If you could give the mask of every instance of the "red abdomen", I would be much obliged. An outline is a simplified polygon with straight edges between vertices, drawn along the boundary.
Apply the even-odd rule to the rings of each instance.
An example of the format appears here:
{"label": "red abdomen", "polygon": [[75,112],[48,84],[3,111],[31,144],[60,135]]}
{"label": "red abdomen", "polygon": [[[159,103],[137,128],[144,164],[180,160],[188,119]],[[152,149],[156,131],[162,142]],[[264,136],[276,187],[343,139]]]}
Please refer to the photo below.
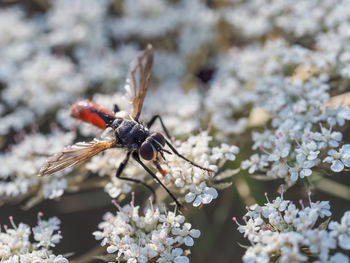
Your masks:
{"label": "red abdomen", "polygon": [[113,113],[91,101],[87,100],[81,100],[76,102],[71,106],[70,110],[71,116],[92,124],[102,129],[105,129],[107,125],[111,124],[115,118]]}

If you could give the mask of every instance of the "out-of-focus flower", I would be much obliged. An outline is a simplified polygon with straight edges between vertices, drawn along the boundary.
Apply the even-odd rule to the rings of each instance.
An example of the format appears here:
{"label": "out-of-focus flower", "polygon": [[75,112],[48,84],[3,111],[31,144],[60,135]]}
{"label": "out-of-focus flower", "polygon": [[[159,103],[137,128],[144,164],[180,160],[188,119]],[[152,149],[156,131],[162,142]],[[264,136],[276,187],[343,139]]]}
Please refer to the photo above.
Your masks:
{"label": "out-of-focus flower", "polygon": [[38,174],[40,169],[48,155],[58,152],[67,145],[72,143],[72,141],[75,135],[73,132],[64,133],[57,131],[48,136],[37,133],[27,135],[23,134],[20,142],[13,146],[5,153],[0,154],[0,160],[1,164],[0,171],[0,177],[3,181],[0,182],[0,195],[4,197],[9,196],[14,197],[27,194],[29,190],[37,189],[32,193],[41,195],[45,198],[52,199],[61,196],[67,187],[67,180],[61,175],[69,173],[69,170],[51,177],[39,177]]}
{"label": "out-of-focus flower", "polygon": [[349,250],[350,250],[350,211],[347,211],[342,218],[340,223],[336,222],[333,221],[329,223],[329,228],[331,231],[330,233],[332,237],[337,238],[339,241],[339,246],[344,249]]}
{"label": "out-of-focus flower", "polygon": [[267,160],[267,156],[265,155],[260,156],[257,154],[253,154],[250,158],[250,160],[247,160],[243,161],[241,165],[242,169],[248,169],[248,172],[252,174],[253,173],[258,170],[260,170],[268,165]]}
{"label": "out-of-focus flower", "polygon": [[[3,262],[9,263],[16,262],[36,262],[59,263],[68,263],[68,260],[61,255],[54,255],[51,249],[53,247],[62,239],[61,231],[59,230],[60,220],[54,216],[47,221],[41,219],[41,213],[38,214],[38,225],[31,229],[28,225],[21,223],[17,226],[11,216],[10,220],[12,228],[5,225],[0,233],[0,256]],[[33,234],[34,242],[31,241],[31,234]]]}

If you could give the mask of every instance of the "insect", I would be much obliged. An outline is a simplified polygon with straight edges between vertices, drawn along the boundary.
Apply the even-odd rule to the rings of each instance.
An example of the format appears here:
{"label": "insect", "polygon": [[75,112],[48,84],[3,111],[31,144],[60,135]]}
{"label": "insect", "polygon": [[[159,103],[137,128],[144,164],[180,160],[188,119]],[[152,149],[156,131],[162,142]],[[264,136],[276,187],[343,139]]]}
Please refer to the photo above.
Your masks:
{"label": "insect", "polygon": [[[116,176],[121,179],[141,184],[148,188],[155,195],[154,189],[142,181],[137,179],[132,178],[122,177],[122,173],[128,162],[131,157],[145,169],[167,192],[175,202],[180,209],[181,205],[171,192],[145,163],[141,159],[152,162],[161,174],[165,176],[166,172],[160,166],[161,159],[165,160],[164,153],[171,154],[173,153],[193,165],[209,172],[213,172],[212,170],[199,166],[179,153],[170,142],[170,136],[168,131],[164,124],[160,115],[154,115],[148,123],[144,124],[139,119],[141,112],[143,103],[148,87],[152,69],[153,61],[153,47],[149,44],[146,49],[137,55],[130,65],[130,71],[126,81],[132,94],[131,102],[132,106],[132,111],[130,114],[124,111],[120,111],[117,105],[114,106],[114,113],[104,108],[89,100],[81,100],[76,102],[71,106],[70,111],[72,116],[79,119],[94,125],[104,130],[100,138],[96,138],[89,142],[79,142],[71,146],[66,147],[62,152],[56,154],[49,158],[40,170],[40,175],[43,176],[53,174],[64,169],[75,165],[109,148],[115,147],[125,149],[126,155],[116,171]],[[167,138],[158,132],[152,132],[149,130],[158,118]],[[170,151],[165,149],[165,145],[169,147]]]}

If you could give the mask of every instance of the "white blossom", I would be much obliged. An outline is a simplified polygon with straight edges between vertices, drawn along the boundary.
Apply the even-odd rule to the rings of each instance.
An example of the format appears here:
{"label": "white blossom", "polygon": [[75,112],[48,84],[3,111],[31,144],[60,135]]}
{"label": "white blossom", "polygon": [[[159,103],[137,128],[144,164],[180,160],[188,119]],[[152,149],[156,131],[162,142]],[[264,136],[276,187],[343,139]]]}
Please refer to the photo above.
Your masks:
{"label": "white blossom", "polygon": [[244,233],[244,237],[248,239],[251,243],[243,257],[243,262],[269,262],[274,259],[280,262],[312,262],[337,262],[341,260],[346,262],[350,259],[341,253],[332,253],[338,248],[349,250],[349,232],[350,226],[348,221],[350,215],[349,211],[345,213],[340,223],[332,220],[328,225],[316,224],[318,219],[331,216],[329,201],[315,202],[310,201],[310,206],[304,206],[301,202],[302,208],[300,209],[289,200],[283,200],[283,191],[281,196],[270,202],[269,200],[264,206],[254,205],[248,208],[247,214],[243,217],[244,223],[240,224],[235,217],[233,219],[238,225],[238,231]]}
{"label": "white blossom", "polygon": [[331,230],[330,234],[334,237],[337,237],[339,241],[339,245],[341,248],[349,250],[350,248],[350,213],[348,210],[343,216],[340,223],[336,222],[333,221],[329,223],[329,229]]}
{"label": "white blossom", "polygon": [[[51,249],[55,244],[59,243],[62,238],[61,231],[59,230],[60,220],[54,216],[47,221],[41,219],[41,213],[38,214],[38,225],[31,229],[29,226],[23,223],[15,224],[12,216],[10,216],[10,221],[12,228],[5,225],[4,224],[3,231],[0,231],[0,256],[3,262],[9,263],[16,262],[41,262],[64,263],[68,263],[67,259],[61,255],[54,255]],[[35,241],[32,243],[31,238],[32,234]]]}
{"label": "white blossom", "polygon": [[248,172],[252,174],[253,173],[267,166],[268,165],[267,160],[267,156],[265,155],[260,156],[257,154],[255,154],[250,157],[250,160],[246,160],[242,162],[242,169],[248,169]]}
{"label": "white blossom", "polygon": [[191,229],[191,224],[184,223],[185,219],[183,215],[177,215],[172,212],[162,211],[158,208],[149,207],[144,210],[145,216],[139,215],[139,206],[135,206],[133,202],[122,207],[117,206],[119,210],[115,215],[109,212],[104,217],[104,221],[99,224],[100,231],[95,231],[93,234],[97,240],[102,240],[102,246],[108,243],[107,253],[116,253],[118,258],[130,262],[146,262],[153,259],[157,262],[189,262],[188,258],[179,246],[182,245],[189,246],[193,246],[194,242],[194,238],[200,237],[200,231],[195,229]]}
{"label": "white blossom", "polygon": [[341,172],[344,168],[345,167],[350,167],[350,145],[346,144],[341,147],[339,152],[333,149],[329,150],[328,153],[329,157],[328,155],[323,161],[324,162],[331,163],[331,170],[335,172]]}

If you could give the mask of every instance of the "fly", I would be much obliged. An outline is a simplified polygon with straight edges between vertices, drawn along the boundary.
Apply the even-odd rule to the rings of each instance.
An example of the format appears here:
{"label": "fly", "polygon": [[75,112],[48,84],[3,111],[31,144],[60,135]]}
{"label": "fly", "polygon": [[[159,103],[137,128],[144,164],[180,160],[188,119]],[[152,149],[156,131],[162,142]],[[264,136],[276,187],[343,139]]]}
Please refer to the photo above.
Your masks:
{"label": "fly", "polygon": [[[141,159],[152,162],[162,175],[167,173],[159,166],[160,158],[164,159],[164,153],[171,154],[173,153],[193,165],[208,172],[213,172],[212,170],[199,166],[179,153],[170,142],[170,136],[168,131],[164,124],[160,115],[154,115],[148,123],[144,124],[139,121],[143,103],[148,87],[152,69],[153,61],[153,47],[149,44],[146,49],[137,55],[135,59],[131,62],[129,75],[127,79],[127,84],[132,94],[131,102],[132,106],[132,112],[128,113],[124,111],[120,111],[117,105],[114,106],[114,113],[104,108],[89,100],[81,100],[76,102],[70,107],[71,116],[92,124],[104,130],[101,137],[88,142],[79,142],[73,145],[67,147],[61,152],[49,158],[40,170],[40,176],[50,175],[69,167],[73,166],[109,148],[115,147],[125,149],[126,155],[116,171],[116,176],[120,179],[142,184],[146,187],[155,195],[154,189],[142,181],[137,179],[124,177],[121,176],[123,171],[131,157],[145,169],[167,192],[175,202],[180,209],[181,204],[171,192],[152,171]],[[158,132],[152,132],[149,130],[158,118],[167,138]],[[167,145],[170,149],[170,151],[163,148]]]}

